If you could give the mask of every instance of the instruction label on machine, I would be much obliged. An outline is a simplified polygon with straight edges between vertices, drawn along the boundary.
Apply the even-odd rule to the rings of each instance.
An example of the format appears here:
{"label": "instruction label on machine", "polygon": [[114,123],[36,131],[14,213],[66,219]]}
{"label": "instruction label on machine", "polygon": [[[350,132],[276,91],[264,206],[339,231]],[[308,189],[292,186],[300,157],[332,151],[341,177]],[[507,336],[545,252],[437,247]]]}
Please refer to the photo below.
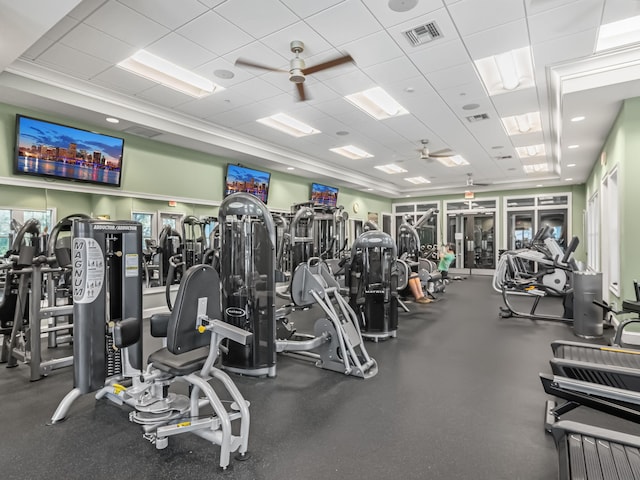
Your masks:
{"label": "instruction label on machine", "polygon": [[139,258],[138,254],[125,254],[125,277],[139,277]]}
{"label": "instruction label on machine", "polygon": [[90,303],[94,301],[100,293],[104,282],[105,274],[105,262],[103,253],[101,248],[97,241],[91,238],[74,238],[73,243],[73,299],[74,303]]}

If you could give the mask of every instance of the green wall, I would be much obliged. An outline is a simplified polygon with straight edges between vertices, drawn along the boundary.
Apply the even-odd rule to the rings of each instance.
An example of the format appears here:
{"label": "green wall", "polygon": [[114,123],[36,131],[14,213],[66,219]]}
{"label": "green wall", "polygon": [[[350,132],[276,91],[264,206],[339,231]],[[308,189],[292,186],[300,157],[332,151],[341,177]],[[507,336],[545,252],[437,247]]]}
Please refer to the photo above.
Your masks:
{"label": "green wall", "polygon": [[[223,181],[228,159],[131,135],[106,128],[83,124],[73,120],[53,115],[22,109],[6,104],[0,104],[0,207],[37,208],[47,208],[56,207],[58,219],[75,212],[97,215],[108,215],[113,219],[129,219],[132,211],[156,212],[161,211],[205,216],[217,214],[217,208],[223,197]],[[98,187],[88,184],[72,183],[56,180],[12,175],[15,135],[15,117],[17,113],[70,126],[98,131],[126,139],[123,160],[122,186],[118,188]],[[311,179],[278,172],[272,172],[268,205],[271,209],[289,211],[292,204],[310,201]],[[390,212],[392,201],[347,188],[341,188],[338,200],[350,214],[350,218],[366,219],[367,212]],[[13,182],[27,183],[33,187],[7,185]],[[358,214],[353,212],[353,203],[358,203],[360,207]],[[168,200],[178,200],[175,208],[168,205]],[[75,191],[65,191],[66,187]]]}
{"label": "green wall", "polygon": [[[612,301],[617,301],[620,307],[620,300],[626,298],[636,298],[633,289],[633,281],[640,278],[640,256],[638,252],[638,240],[640,236],[640,223],[638,219],[638,182],[640,178],[640,162],[638,158],[640,150],[640,98],[634,98],[625,101],[603,147],[603,152],[607,162],[603,165],[600,161],[595,165],[586,183],[585,199],[591,198],[595,192],[600,192],[603,179],[616,167],[618,172],[620,239],[619,249],[621,262],[620,279],[620,297],[615,297],[612,292]],[[605,211],[600,211],[601,218],[609,213]],[[601,258],[608,253],[602,249],[601,254]]]}

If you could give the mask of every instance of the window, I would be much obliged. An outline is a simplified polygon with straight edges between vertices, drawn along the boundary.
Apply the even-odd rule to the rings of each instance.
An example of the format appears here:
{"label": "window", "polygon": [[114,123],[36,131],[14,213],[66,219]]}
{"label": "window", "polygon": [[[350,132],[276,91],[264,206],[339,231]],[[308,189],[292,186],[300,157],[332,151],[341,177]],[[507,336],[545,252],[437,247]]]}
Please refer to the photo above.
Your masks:
{"label": "window", "polygon": [[11,239],[11,227],[10,229],[11,221],[11,211],[7,209],[0,209],[0,255],[4,255],[10,247]]}
{"label": "window", "polygon": [[132,220],[141,223],[142,227],[142,244],[143,248],[147,248],[146,245],[146,240],[153,241],[156,237],[153,227],[153,220],[154,214],[150,213],[138,212],[132,212]]}
{"label": "window", "polygon": [[599,271],[600,267],[600,258],[599,254],[600,250],[600,238],[599,234],[600,222],[600,201],[598,191],[589,199],[587,211],[587,220],[586,224],[587,230],[587,263],[589,268],[595,271]]}
{"label": "window", "polygon": [[396,240],[401,225],[407,217],[416,228],[420,241],[421,246],[430,245],[436,245],[440,243],[439,238],[439,213],[437,213],[420,225],[416,224],[423,216],[427,212],[431,209],[439,209],[439,202],[429,202],[417,204],[401,204],[393,206],[395,224]]}
{"label": "window", "polygon": [[504,204],[507,227],[504,231],[503,244],[507,249],[525,248],[531,239],[542,227],[547,226],[552,228],[553,236],[562,247],[566,246],[571,237],[571,212],[569,208],[571,201],[571,193],[556,193],[534,196],[521,196],[505,197]]}
{"label": "window", "polygon": [[10,247],[17,230],[28,220],[34,218],[40,222],[40,230],[41,234],[45,234],[49,232],[55,221],[55,209],[35,210],[29,210],[5,208],[0,210],[0,255],[4,255]]}
{"label": "window", "polygon": [[605,232],[608,237],[607,247],[608,267],[609,288],[616,296],[620,296],[620,232],[619,209],[618,173],[616,168],[609,176],[607,180],[607,196],[606,200],[607,204],[606,209],[608,220],[608,227]]}

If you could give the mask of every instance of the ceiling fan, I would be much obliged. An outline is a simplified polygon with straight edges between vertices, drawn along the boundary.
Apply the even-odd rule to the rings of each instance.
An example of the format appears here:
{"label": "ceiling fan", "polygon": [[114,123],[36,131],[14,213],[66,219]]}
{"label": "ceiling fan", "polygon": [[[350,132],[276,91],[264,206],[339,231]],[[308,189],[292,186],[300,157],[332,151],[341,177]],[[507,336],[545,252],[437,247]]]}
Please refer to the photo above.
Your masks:
{"label": "ceiling fan", "polygon": [[288,71],[283,69],[275,68],[239,58],[236,60],[235,65],[242,65],[272,71],[289,73],[289,80],[296,85],[299,100],[304,102],[307,98],[304,87],[304,82],[307,75],[353,61],[353,58],[349,55],[341,56],[314,66],[306,67],[304,60],[299,56],[304,50],[304,43],[301,41],[292,41],[290,44],[290,49],[296,56],[290,60],[290,67]]}
{"label": "ceiling fan", "polygon": [[472,173],[467,173],[466,186],[466,187],[470,188],[474,186],[488,186],[492,184],[488,183],[479,183],[474,181]]}
{"label": "ceiling fan", "polygon": [[426,139],[421,140],[422,148],[417,150],[420,152],[420,159],[425,160],[434,160],[438,158],[444,158],[451,157],[455,153],[449,149],[442,149],[434,152],[430,152],[428,145],[429,141]]}

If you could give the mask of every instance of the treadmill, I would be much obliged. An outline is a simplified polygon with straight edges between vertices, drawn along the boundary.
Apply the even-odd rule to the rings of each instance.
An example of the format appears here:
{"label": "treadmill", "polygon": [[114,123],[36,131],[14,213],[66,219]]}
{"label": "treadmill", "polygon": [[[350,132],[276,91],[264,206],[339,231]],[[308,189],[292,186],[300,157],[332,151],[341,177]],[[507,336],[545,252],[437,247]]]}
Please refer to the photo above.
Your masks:
{"label": "treadmill", "polygon": [[560,421],[554,425],[552,431],[559,455],[559,480],[577,479],[640,480],[640,437],[571,421]]}
{"label": "treadmill", "polygon": [[[633,324],[640,324],[640,318],[632,318],[622,323],[618,328],[611,346],[569,341],[554,341],[551,345],[554,357],[551,361],[552,372],[556,375],[640,392],[640,346],[626,347],[621,338],[626,328]],[[640,288],[638,282],[634,282],[636,300],[623,300],[623,310],[615,313],[632,313],[640,316]],[[609,308],[604,303],[602,307]]]}
{"label": "treadmill", "polygon": [[566,403],[559,406],[553,401],[547,401],[545,428],[553,435],[559,455],[559,480],[575,479],[586,480],[592,479],[605,480],[640,480],[640,436],[632,435],[581,423],[558,419],[564,414],[579,406],[586,406],[630,420],[640,424],[640,393],[561,377],[552,377],[541,373],[541,379],[546,392],[557,397],[565,399]]}

